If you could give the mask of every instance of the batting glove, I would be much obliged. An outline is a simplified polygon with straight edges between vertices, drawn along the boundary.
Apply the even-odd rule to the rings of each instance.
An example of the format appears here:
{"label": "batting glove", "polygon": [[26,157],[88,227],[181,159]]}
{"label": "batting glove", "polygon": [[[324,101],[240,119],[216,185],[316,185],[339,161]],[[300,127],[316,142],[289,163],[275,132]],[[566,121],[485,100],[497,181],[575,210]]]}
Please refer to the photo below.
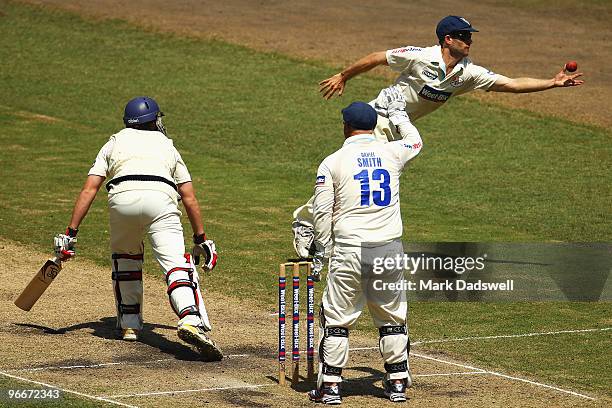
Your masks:
{"label": "batting glove", "polygon": [[61,261],[67,261],[76,255],[75,245],[77,241],[76,237],[78,230],[68,227],[65,232],[65,234],[57,234],[54,238],[54,251],[57,257],[59,257]]}
{"label": "batting glove", "polygon": [[200,257],[204,258],[203,264],[202,266],[205,271],[212,271],[217,264],[218,256],[215,243],[211,240],[207,240],[205,234],[199,235],[194,235],[193,240],[195,245],[192,250],[192,255],[194,258],[195,265],[199,264]]}

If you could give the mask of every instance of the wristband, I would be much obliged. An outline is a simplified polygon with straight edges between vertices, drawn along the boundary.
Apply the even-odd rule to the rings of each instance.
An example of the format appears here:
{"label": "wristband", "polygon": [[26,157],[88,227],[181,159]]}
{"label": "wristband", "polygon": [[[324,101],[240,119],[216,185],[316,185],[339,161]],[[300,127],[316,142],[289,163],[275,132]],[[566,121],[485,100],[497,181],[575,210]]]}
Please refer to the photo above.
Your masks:
{"label": "wristband", "polygon": [[78,229],[74,229],[70,227],[67,227],[66,230],[65,234],[72,238],[74,238],[76,237],[78,233]]}
{"label": "wristband", "polygon": [[194,234],[193,236],[193,240],[194,244],[199,245],[203,243],[206,241],[206,237],[205,233],[203,233],[199,235]]}

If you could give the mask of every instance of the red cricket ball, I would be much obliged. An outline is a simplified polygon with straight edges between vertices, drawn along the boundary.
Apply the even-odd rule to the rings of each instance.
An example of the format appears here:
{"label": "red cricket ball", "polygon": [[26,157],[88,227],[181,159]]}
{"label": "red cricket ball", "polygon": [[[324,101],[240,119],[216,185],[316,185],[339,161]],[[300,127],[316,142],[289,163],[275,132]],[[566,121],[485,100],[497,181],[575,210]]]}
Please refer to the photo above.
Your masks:
{"label": "red cricket ball", "polygon": [[565,70],[569,72],[574,72],[576,71],[578,66],[576,61],[570,61],[565,64]]}

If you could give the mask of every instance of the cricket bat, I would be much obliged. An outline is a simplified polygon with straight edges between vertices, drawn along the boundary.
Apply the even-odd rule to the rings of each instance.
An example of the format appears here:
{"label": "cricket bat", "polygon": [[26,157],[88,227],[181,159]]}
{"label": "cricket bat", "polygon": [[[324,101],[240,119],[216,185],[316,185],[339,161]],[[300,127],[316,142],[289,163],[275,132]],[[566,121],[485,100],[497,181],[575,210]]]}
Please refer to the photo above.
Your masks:
{"label": "cricket bat", "polygon": [[62,269],[61,261],[59,257],[57,257],[48,259],[14,302],[16,306],[25,311],[29,311],[38,300]]}

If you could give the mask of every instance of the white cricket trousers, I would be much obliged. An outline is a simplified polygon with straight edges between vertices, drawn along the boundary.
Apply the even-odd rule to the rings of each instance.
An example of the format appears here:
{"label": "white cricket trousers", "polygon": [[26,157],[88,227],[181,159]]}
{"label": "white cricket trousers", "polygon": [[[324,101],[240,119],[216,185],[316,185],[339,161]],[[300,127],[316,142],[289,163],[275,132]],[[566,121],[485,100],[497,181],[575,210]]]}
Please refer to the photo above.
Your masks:
{"label": "white cricket trousers", "polygon": [[109,196],[110,233],[110,243],[113,261],[113,284],[118,316],[117,327],[142,329],[143,322],[142,311],[143,292],[142,277],[142,268],[144,249],[143,238],[148,236],[154,256],[164,272],[169,289],[170,304],[180,319],[179,324],[186,323],[203,327],[207,330],[211,329],[200,291],[197,271],[185,249],[182,225],[180,221],[181,213],[175,200],[163,192],[154,190],[129,190]]}
{"label": "white cricket trousers", "polygon": [[335,244],[331,255],[326,286],[323,294],[320,314],[319,365],[319,386],[324,382],[342,382],[341,374],[348,361],[349,342],[348,338],[349,332],[361,314],[366,304],[379,331],[379,347],[384,363],[387,379],[407,379],[409,387],[411,383],[408,361],[409,343],[406,325],[407,307],[406,291],[402,290],[389,289],[387,284],[401,282],[404,278],[404,271],[400,269],[388,270],[378,275],[371,270],[373,257],[395,257],[403,254],[402,241],[398,240],[377,247],[364,249],[359,246],[352,246]]}

